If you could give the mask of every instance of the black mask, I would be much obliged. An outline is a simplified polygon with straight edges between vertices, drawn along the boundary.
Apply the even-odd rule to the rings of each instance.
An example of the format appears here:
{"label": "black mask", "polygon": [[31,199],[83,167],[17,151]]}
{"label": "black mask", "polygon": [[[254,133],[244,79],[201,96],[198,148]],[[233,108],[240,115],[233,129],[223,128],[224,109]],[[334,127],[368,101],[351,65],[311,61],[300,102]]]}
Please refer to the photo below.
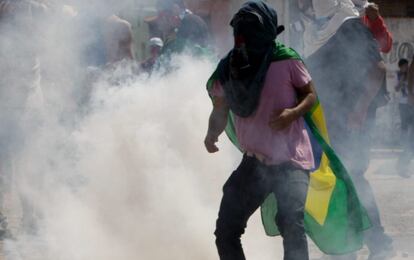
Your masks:
{"label": "black mask", "polygon": [[220,81],[226,94],[227,101],[232,111],[239,116],[244,117],[250,116],[255,110],[259,102],[261,91],[263,87],[266,74],[274,51],[275,41],[277,34],[283,31],[283,26],[278,27],[276,11],[263,1],[251,1],[244,4],[240,10],[236,13],[231,22],[234,31],[235,41],[235,46],[226,58],[221,61],[219,65]]}

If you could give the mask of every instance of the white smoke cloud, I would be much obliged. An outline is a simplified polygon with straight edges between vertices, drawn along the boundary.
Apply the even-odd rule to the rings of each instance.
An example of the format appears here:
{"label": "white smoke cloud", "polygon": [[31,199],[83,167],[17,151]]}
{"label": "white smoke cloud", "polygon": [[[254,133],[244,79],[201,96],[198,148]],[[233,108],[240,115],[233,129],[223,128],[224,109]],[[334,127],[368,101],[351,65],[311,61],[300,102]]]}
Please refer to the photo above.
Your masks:
{"label": "white smoke cloud", "polygon": [[[221,188],[241,157],[223,135],[220,140],[221,152],[210,156],[204,149],[203,141],[211,108],[205,85],[215,66],[209,61],[184,56],[173,58],[180,67],[169,74],[131,77],[127,66],[121,64],[114,70],[104,72],[92,87],[86,82],[85,67],[81,66],[83,39],[77,38],[79,32],[91,30],[76,17],[85,8],[80,1],[74,1],[76,10],[54,4],[42,18],[27,16],[26,8],[16,16],[18,21],[23,16],[26,22],[1,28],[0,45],[9,49],[2,48],[0,54],[7,58],[0,61],[2,68],[18,68],[9,72],[7,79],[12,85],[0,82],[5,97],[12,94],[15,88],[22,86],[28,96],[19,109],[8,114],[3,102],[0,117],[14,118],[22,124],[3,124],[1,130],[7,129],[9,140],[19,139],[17,150],[0,159],[11,166],[1,168],[1,173],[12,173],[11,194],[6,194],[6,208],[1,212],[7,215],[15,240],[5,240],[0,256],[13,260],[23,260],[158,259],[217,259],[213,233],[221,196]],[[247,256],[263,259],[267,256],[271,259],[278,255],[274,240],[266,240],[259,218],[255,217],[248,231],[245,247]],[[9,44],[16,35],[25,37],[27,45]],[[22,78],[31,74],[32,62],[37,67],[35,80]],[[33,227],[24,223],[38,224],[38,232],[34,235],[30,233]],[[265,254],[259,249],[265,246],[269,249]],[[9,23],[1,17],[0,25]],[[21,55],[22,49],[32,55]],[[22,62],[16,62],[15,56],[21,57]]]}
{"label": "white smoke cloud", "polygon": [[[38,237],[18,236],[17,243],[9,243],[9,255],[11,260],[14,253],[19,252],[21,259],[62,259],[66,260],[97,259],[217,259],[213,234],[221,193],[221,187],[240,157],[223,135],[221,139],[222,152],[213,156],[204,151],[203,141],[211,105],[204,85],[213,68],[211,63],[187,57],[177,57],[182,65],[178,70],[162,77],[156,76],[149,79],[138,77],[116,87],[104,81],[98,81],[92,90],[89,112],[73,126],[68,127],[56,120],[48,120],[58,117],[53,110],[47,109],[43,123],[35,133],[31,132],[21,156],[17,161],[18,168],[17,191],[25,195],[34,208],[36,219],[41,224]],[[256,220],[257,232],[265,239],[260,223]],[[251,235],[251,241],[257,241],[257,235]],[[253,246],[251,254],[257,254]]]}

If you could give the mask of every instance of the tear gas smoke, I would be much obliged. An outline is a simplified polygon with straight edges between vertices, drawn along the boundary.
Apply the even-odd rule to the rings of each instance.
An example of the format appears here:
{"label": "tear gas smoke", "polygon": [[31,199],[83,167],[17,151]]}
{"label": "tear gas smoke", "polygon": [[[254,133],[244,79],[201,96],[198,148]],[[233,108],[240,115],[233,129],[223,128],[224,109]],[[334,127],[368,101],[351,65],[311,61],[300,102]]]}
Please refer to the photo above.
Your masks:
{"label": "tear gas smoke", "polygon": [[[92,86],[85,84],[85,67],[82,63],[81,47],[87,39],[74,37],[78,33],[90,29],[75,17],[57,12],[35,30],[38,37],[34,43],[30,29],[19,27],[3,28],[0,42],[5,46],[14,34],[26,36],[31,44],[1,50],[7,59],[2,61],[3,65],[20,66],[11,58],[23,50],[33,50],[33,56],[22,56],[21,67],[29,61],[41,61],[35,75],[42,78],[21,80],[23,74],[33,75],[20,68],[8,74],[10,86],[4,93],[11,95],[15,87],[23,86],[31,105],[26,104],[9,115],[19,115],[19,133],[14,133],[12,124],[8,125],[9,140],[20,140],[15,152],[6,159],[10,166],[2,169],[12,172],[11,197],[7,212],[16,240],[6,240],[2,251],[7,259],[69,259],[217,259],[213,233],[221,192],[221,187],[241,156],[222,136],[221,154],[213,156],[206,154],[203,144],[211,105],[204,85],[214,67],[211,62],[185,56],[173,58],[179,67],[175,72],[165,75],[122,77],[131,73],[123,63],[107,72],[101,72]],[[251,238],[246,246],[248,255],[257,256],[260,247],[269,243],[254,244],[259,240]],[[250,232],[257,232],[261,238],[265,239],[260,225],[254,225]],[[31,235],[32,225],[20,225],[21,220],[37,226],[37,235]],[[271,258],[279,252],[268,252]]]}

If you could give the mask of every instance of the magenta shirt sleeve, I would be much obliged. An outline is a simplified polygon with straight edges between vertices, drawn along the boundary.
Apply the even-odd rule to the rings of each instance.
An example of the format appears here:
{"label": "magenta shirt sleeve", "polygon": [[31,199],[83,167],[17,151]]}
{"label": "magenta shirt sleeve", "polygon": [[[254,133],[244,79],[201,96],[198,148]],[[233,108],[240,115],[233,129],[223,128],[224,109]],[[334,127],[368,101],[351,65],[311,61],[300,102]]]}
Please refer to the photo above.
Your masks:
{"label": "magenta shirt sleeve", "polygon": [[291,79],[292,83],[295,88],[300,88],[306,86],[312,79],[310,75],[302,61],[298,60],[291,60],[290,63]]}

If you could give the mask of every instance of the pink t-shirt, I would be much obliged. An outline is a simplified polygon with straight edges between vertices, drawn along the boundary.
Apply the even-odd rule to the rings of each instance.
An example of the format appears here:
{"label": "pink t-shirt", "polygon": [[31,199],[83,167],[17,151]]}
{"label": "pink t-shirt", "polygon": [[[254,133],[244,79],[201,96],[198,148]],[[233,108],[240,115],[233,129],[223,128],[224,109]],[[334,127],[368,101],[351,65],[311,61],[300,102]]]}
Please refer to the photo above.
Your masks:
{"label": "pink t-shirt", "polygon": [[[250,116],[246,118],[235,116],[235,125],[237,137],[243,151],[257,154],[266,158],[267,164],[276,165],[287,162],[291,162],[295,165],[304,169],[310,169],[314,168],[314,160],[310,140],[307,132],[304,126],[304,119],[301,118],[295,121],[287,128],[281,131],[273,131],[269,125],[270,117],[273,111],[276,110],[295,107],[297,104],[297,97],[295,88],[304,87],[312,80],[302,61],[290,59],[271,63],[268,70],[258,106],[255,112]],[[211,93],[214,96],[224,97],[224,91],[219,81],[216,81]]]}

